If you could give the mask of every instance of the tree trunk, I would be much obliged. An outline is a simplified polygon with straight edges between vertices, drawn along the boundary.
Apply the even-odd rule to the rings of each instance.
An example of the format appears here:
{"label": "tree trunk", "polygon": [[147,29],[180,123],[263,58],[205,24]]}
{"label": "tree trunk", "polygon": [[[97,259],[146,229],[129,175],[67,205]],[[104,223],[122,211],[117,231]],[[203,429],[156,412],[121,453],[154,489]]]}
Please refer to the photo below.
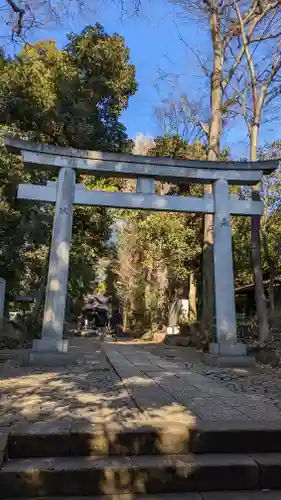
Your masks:
{"label": "tree trunk", "polygon": [[33,319],[37,318],[39,314],[40,316],[40,311],[43,306],[45,297],[45,293],[47,278],[48,272],[49,252],[48,254],[48,259],[45,266],[42,271],[41,279],[39,285],[36,295],[35,300],[35,305],[32,311],[31,316]]}
{"label": "tree trunk", "polygon": [[153,319],[153,312],[151,305],[152,286],[151,287],[152,280],[152,276],[153,270],[151,269],[147,269],[145,273],[144,295],[144,326],[147,327],[151,327],[151,326]]}
{"label": "tree trunk", "polygon": [[269,305],[270,313],[274,313],[275,307],[274,287],[275,273],[275,268],[274,263],[269,254],[268,241],[268,240],[266,229],[261,231],[262,236],[262,240],[264,251],[264,253],[265,259],[268,265],[270,273],[269,288]]}
{"label": "tree trunk", "polygon": [[163,325],[166,322],[168,313],[168,306],[167,289],[169,285],[168,282],[168,270],[166,266],[164,269],[158,269],[156,274],[157,278],[158,286],[158,302],[160,309],[158,312],[159,322],[160,320]]}
{"label": "tree trunk", "polygon": [[[221,131],[222,123],[222,90],[221,83],[222,79],[223,49],[220,33],[219,20],[217,5],[217,1],[213,1],[213,11],[211,15],[211,25],[213,52],[213,71],[211,79],[211,114],[210,127],[208,141],[208,160],[213,161],[217,161],[219,156],[220,150]],[[202,264],[203,268],[202,279],[202,315],[201,324],[203,329],[210,331],[213,323],[215,306],[214,301],[214,275],[213,252],[213,216],[207,213],[204,217],[204,231]],[[212,185],[204,186],[204,194],[212,193]]]}
{"label": "tree trunk", "polygon": [[[253,278],[255,289],[255,295],[259,335],[259,340],[264,341],[267,337],[269,333],[268,314],[264,289],[262,268],[261,263],[260,225],[260,215],[256,215],[251,217],[251,229],[252,251],[252,264]],[[254,120],[254,123],[251,129],[250,142],[250,157],[251,161],[256,161],[257,157],[257,142],[259,130],[259,120]],[[254,188],[252,192],[252,199],[256,201],[260,199],[258,190]]]}
{"label": "tree trunk", "polygon": [[191,273],[189,279],[189,292],[188,296],[189,304],[189,321],[192,323],[196,322],[197,318],[197,292],[196,281],[194,275],[194,273]]}
{"label": "tree trunk", "polygon": [[[201,322],[203,330],[210,330],[213,322],[215,305],[214,298],[214,291],[213,246],[213,216],[207,213],[204,217],[203,240],[202,270],[202,315]],[[210,190],[206,192],[212,192],[212,186],[207,186]]]}

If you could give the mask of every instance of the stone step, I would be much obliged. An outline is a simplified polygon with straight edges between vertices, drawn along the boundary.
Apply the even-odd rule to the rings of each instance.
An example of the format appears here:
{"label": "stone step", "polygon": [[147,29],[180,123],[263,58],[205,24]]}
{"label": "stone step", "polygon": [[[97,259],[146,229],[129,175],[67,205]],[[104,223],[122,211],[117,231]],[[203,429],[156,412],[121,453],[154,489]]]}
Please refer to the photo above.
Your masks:
{"label": "stone step", "polygon": [[65,456],[120,455],[143,455],[187,453],[250,453],[281,452],[281,424],[272,422],[254,422],[223,422],[199,424],[195,429],[187,425],[169,423],[150,426],[137,426],[133,428],[123,428],[114,426],[85,428],[85,426],[74,425],[66,429],[53,426],[41,426],[31,425],[28,429],[15,430],[8,435],[7,453],[10,458],[55,457]]}
{"label": "stone step", "polygon": [[[193,492],[186,492],[188,493],[173,494],[175,493],[167,494],[145,495],[139,494],[136,496],[134,496],[134,500],[204,500],[201,494]],[[71,500],[90,500],[133,500],[131,494],[124,494],[118,495],[112,495],[94,496],[64,497],[36,497],[25,499],[26,500]],[[277,496],[272,498],[268,497],[268,500],[276,500]],[[14,500],[22,500],[22,498],[13,499]],[[234,497],[229,500],[237,500]],[[242,500],[249,500],[247,499],[243,497]],[[257,497],[257,500],[260,500],[259,497]],[[261,500],[263,500],[262,496]]]}
{"label": "stone step", "polygon": [[195,492],[221,490],[258,490],[262,487],[270,488],[271,479],[275,485],[281,481],[280,466],[277,474],[276,463],[281,464],[281,455],[277,455],[270,465],[275,471],[272,476],[266,465],[262,465],[261,472],[258,462],[248,455],[219,455],[215,454],[201,455],[172,455],[117,457],[81,457],[18,459],[8,461],[4,464],[0,473],[0,498],[5,499],[50,496],[77,496],[125,494],[136,494],[177,493],[191,491]]}
{"label": "stone step", "polygon": [[[202,493],[188,492],[176,494],[175,493],[165,494],[145,495],[139,494],[133,497],[136,500],[281,500],[281,491],[276,490],[274,491],[265,490],[263,491],[234,491],[236,492],[224,491],[206,492]],[[71,497],[71,500],[132,500],[132,494],[120,494],[122,495],[117,495],[89,496]],[[70,500],[70,497],[32,497],[24,500]],[[15,500],[22,500],[22,498],[12,499]]]}

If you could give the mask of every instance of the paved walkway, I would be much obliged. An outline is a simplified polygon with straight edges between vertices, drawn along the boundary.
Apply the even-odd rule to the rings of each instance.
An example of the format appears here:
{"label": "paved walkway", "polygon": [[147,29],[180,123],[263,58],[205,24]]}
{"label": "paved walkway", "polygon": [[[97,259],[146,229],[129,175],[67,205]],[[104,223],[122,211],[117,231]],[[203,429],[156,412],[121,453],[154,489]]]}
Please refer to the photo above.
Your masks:
{"label": "paved walkway", "polygon": [[0,363],[0,392],[1,396],[0,415],[0,426],[43,425],[57,426],[61,431],[77,424],[95,425],[106,424],[135,425],[154,422],[176,422],[183,421],[187,424],[200,421],[209,422],[253,422],[270,421],[281,424],[280,410],[261,395],[247,395],[231,391],[221,384],[197,372],[195,364],[191,369],[179,362],[169,361],[151,353],[145,346],[114,343],[105,343],[101,346],[92,339],[72,339],[71,346],[77,361],[72,365],[59,369],[43,369],[19,366],[16,359]]}
{"label": "paved walkway", "polygon": [[101,345],[92,338],[84,339],[71,339],[70,350],[74,352],[75,363],[61,368],[41,368],[29,366],[23,366],[15,359],[0,363],[0,392],[1,396],[0,413],[0,426],[13,426],[29,424],[44,423],[50,426],[69,429],[69,425],[78,424],[102,424],[110,422],[122,423],[140,418],[140,412],[116,373],[111,366],[102,350]]}
{"label": "paved walkway", "polygon": [[173,361],[190,370],[194,370],[198,373],[218,383],[223,384],[223,386],[236,393],[242,393],[263,396],[270,401],[281,411],[281,367],[277,366],[273,367],[268,365],[263,365],[259,363],[255,366],[240,368],[231,367],[233,368],[210,366],[206,365],[203,361],[203,357],[202,353],[190,347],[180,347],[162,343],[158,344],[147,343],[142,345],[141,348],[158,356],[165,360]]}
{"label": "paved walkway", "polygon": [[281,413],[279,409],[262,395],[235,393],[206,376],[173,361],[168,361],[153,354],[143,347],[123,344],[105,344],[104,349],[111,363],[122,380],[126,388],[140,409],[150,417],[170,420],[192,418],[205,421],[268,421],[281,422]]}

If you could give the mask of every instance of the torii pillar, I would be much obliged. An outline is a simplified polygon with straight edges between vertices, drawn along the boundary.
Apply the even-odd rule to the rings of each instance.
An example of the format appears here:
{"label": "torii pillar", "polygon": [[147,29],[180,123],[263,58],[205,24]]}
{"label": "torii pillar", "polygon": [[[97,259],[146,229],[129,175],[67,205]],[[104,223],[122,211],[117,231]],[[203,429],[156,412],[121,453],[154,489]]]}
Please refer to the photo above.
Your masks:
{"label": "torii pillar", "polygon": [[[68,341],[63,338],[65,311],[67,297],[69,266],[69,258],[72,234],[73,210],[74,192],[76,175],[74,169],[70,168],[61,168],[59,173],[55,211],[53,226],[48,275],[46,290],[42,333],[41,338],[34,341],[30,361],[36,362],[38,353],[41,354],[40,358],[42,358],[42,353],[50,353],[55,354],[66,353],[68,349]],[[57,362],[56,355],[53,362]]]}
{"label": "torii pillar", "polygon": [[230,221],[230,211],[229,186],[227,180],[223,179],[219,179],[214,184],[213,190],[214,194],[214,272],[216,323],[216,342],[209,345],[209,354],[205,355],[205,362],[212,364],[228,365],[235,364],[248,365],[254,363],[254,359],[246,356],[246,345],[237,341],[237,334],[234,284],[233,264],[232,241]]}

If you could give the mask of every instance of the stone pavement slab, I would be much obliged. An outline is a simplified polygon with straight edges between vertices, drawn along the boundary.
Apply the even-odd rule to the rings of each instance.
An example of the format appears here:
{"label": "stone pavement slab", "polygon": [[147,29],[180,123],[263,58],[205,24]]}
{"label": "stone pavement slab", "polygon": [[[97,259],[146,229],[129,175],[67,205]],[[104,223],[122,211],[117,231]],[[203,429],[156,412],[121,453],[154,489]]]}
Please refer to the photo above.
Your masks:
{"label": "stone pavement slab", "polygon": [[185,366],[180,362],[166,361],[151,353],[141,346],[112,343],[100,343],[90,338],[71,340],[71,349],[75,354],[75,363],[69,367],[52,369],[28,367],[20,366],[15,359],[0,364],[0,391],[1,395],[0,418],[0,426],[44,428],[48,433],[67,432],[74,425],[90,426],[114,424],[125,426],[151,425],[157,422],[183,422],[192,427],[197,422],[209,422],[213,420],[217,422],[265,422],[281,423],[280,409],[268,401],[264,395],[233,392],[224,385],[196,371],[194,366]]}
{"label": "stone pavement slab", "polygon": [[161,357],[162,360],[173,361],[179,363],[184,368],[188,368],[208,377],[209,380],[217,382],[221,384],[226,388],[237,393],[245,393],[249,395],[257,395],[262,399],[269,400],[276,406],[278,410],[281,410],[281,366],[273,367],[259,363],[254,367],[247,367],[242,368],[232,367],[227,368],[206,366],[202,361],[202,354],[194,348],[186,347],[173,346],[165,344],[153,344],[148,343],[137,346],[149,354],[154,354]]}
{"label": "stone pavement slab", "polygon": [[141,412],[136,406],[133,400],[108,361],[101,348],[100,343],[91,338],[87,339],[71,339],[70,348],[75,355],[76,362],[64,368],[55,368],[49,369],[29,366],[23,367],[14,360],[0,364],[0,391],[1,395],[0,416],[0,426],[35,426],[58,428],[62,432],[69,429],[70,424],[77,422],[89,425],[101,423],[118,422],[123,423],[127,421],[133,422],[135,418],[139,419]]}
{"label": "stone pavement slab", "polygon": [[138,346],[114,343],[102,345],[108,358],[137,405],[144,411],[155,418],[170,414],[170,418],[174,417],[173,410],[177,408],[178,419],[183,419],[188,417],[202,421],[206,420],[225,421],[265,421],[279,422],[281,418],[280,410],[263,396],[234,393],[221,384],[197,372],[193,369],[185,368],[179,363],[171,361],[165,361],[160,357],[152,354]]}

